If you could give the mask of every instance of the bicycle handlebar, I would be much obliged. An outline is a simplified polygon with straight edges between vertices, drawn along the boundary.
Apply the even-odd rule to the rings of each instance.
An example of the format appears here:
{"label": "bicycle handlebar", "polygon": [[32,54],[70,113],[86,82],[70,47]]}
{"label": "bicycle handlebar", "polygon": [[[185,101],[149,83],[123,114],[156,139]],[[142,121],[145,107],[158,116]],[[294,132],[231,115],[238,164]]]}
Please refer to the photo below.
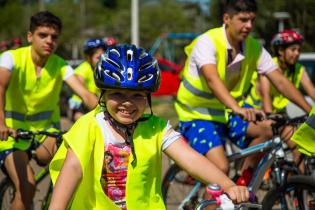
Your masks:
{"label": "bicycle handlebar", "polygon": [[63,132],[56,132],[40,131],[31,131],[19,129],[15,132],[17,132],[17,134],[16,138],[19,139],[28,140],[32,140],[35,136],[40,135],[44,135],[56,138],[57,139],[61,139]]}
{"label": "bicycle handlebar", "polygon": [[305,122],[308,116],[309,115],[304,115],[293,118],[289,118],[287,115],[277,114],[269,114],[265,117],[268,119],[274,121],[272,124],[272,127],[277,129],[285,125],[297,125]]}
{"label": "bicycle handlebar", "polygon": [[206,207],[210,205],[219,205],[219,208],[217,209],[224,210],[230,210],[234,209],[239,210],[237,209],[247,208],[262,209],[262,205],[253,203],[247,203],[233,204],[233,202],[228,198],[226,194],[221,194],[223,195],[220,195],[221,204],[218,203],[218,200],[212,199],[214,200],[205,200],[200,203],[196,208],[196,210],[202,210]]}
{"label": "bicycle handlebar", "polygon": [[[261,209],[262,207],[261,205],[253,203],[248,203],[234,204],[227,194],[225,194],[220,186],[216,184],[209,184],[206,189],[206,192],[211,195],[214,199],[212,200],[206,200],[202,202],[197,206],[196,210],[201,210],[205,208],[206,206],[211,205],[219,205],[222,210],[226,209],[227,210],[236,209],[240,209],[244,207],[251,208]],[[255,197],[253,193],[251,191],[250,194],[250,201],[253,202],[255,201]]]}

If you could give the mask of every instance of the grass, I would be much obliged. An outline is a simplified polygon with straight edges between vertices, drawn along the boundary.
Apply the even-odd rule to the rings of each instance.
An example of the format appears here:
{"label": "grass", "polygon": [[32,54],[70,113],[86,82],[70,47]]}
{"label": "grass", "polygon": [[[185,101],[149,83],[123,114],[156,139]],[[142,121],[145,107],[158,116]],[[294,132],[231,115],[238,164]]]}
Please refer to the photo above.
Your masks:
{"label": "grass", "polygon": [[164,119],[169,120],[172,125],[175,126],[178,124],[178,117],[174,108],[174,97],[172,96],[159,96],[157,97],[153,97],[152,100],[152,105],[153,113],[158,116]]}

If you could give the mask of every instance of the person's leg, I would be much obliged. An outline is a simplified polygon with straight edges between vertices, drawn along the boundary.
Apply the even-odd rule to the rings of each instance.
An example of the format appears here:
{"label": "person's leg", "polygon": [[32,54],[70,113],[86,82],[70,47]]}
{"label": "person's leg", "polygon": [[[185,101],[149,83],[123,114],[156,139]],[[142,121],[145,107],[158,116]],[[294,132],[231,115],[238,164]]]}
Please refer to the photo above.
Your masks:
{"label": "person's leg", "polygon": [[224,124],[213,122],[201,120],[194,120],[196,121],[184,122],[180,122],[179,127],[180,131],[183,135],[188,141],[192,148],[201,154],[204,155],[211,161],[220,169],[224,172],[228,174],[229,165],[228,161],[226,157],[222,141],[220,135],[223,135]]}
{"label": "person's leg", "polygon": [[38,164],[42,165],[46,165],[49,164],[54,155],[57,150],[56,139],[52,137],[46,137],[44,141],[41,144],[36,150],[36,157]]}
{"label": "person's leg", "polygon": [[13,199],[11,210],[28,210],[31,206],[32,202],[35,192],[35,182],[33,172],[31,167],[29,163],[29,158],[27,153],[23,151],[14,151],[7,156],[4,163],[7,173],[10,178],[15,186],[16,190],[14,200]]}
{"label": "person's leg", "polygon": [[[230,113],[228,124],[228,136],[232,142],[242,149],[261,143],[271,138],[272,136],[271,122],[272,121],[268,120],[253,122],[248,122],[242,119],[238,116]],[[242,167],[240,170],[240,174],[244,170],[250,167],[255,168],[260,160],[261,154],[254,154],[244,159]]]}
{"label": "person's leg", "polygon": [[292,135],[293,135],[296,130],[296,127],[294,126],[289,125],[280,129],[281,138],[288,146],[292,152],[294,162],[296,163],[301,173],[304,173],[305,169],[303,162],[301,159],[302,158],[301,154],[298,150],[295,143],[292,141],[291,140]]}
{"label": "person's leg", "polygon": [[[246,138],[252,139],[249,144],[248,147],[256,145],[260,143],[262,143],[272,138],[273,132],[272,134],[271,123],[273,123],[269,120],[264,120],[264,121],[252,123],[254,122],[249,123],[246,134]],[[261,153],[257,153],[252,155],[245,159],[242,168],[242,170],[246,169],[250,167],[255,168],[260,160],[260,159],[262,155]]]}

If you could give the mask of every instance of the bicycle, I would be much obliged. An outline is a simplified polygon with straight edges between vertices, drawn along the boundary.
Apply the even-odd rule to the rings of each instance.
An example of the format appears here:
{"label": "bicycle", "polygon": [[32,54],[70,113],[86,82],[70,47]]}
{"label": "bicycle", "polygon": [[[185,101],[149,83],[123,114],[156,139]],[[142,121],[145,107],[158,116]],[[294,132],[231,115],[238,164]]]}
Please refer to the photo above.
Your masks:
{"label": "bicycle", "polygon": [[[276,205],[280,205],[282,209],[293,209],[293,207],[297,207],[300,209],[308,209],[308,201],[301,197],[301,190],[308,190],[303,194],[315,199],[315,179],[312,177],[304,175],[300,175],[297,168],[294,163],[286,160],[281,138],[278,131],[281,126],[286,125],[296,125],[305,121],[306,116],[299,117],[291,119],[285,118],[281,118],[277,116],[269,116],[268,118],[273,120],[272,129],[274,134],[272,139],[266,142],[250,147],[228,156],[228,159],[230,163],[244,158],[252,154],[259,152],[266,152],[253,174],[253,175],[247,188],[255,194],[256,194],[262,183],[264,175],[269,168],[273,167],[273,176],[274,188],[266,194],[262,202],[263,206],[263,209],[271,209]],[[165,203],[168,209],[179,209],[183,210],[192,209],[201,202],[204,192],[204,185],[200,182],[192,178],[175,164],[173,164],[168,170],[163,178],[162,187],[162,192]],[[290,200],[294,202],[292,205],[287,204]],[[289,201],[284,199],[289,197]],[[311,193],[305,193],[311,190]],[[179,197],[183,195],[185,197]]]}
{"label": "bicycle", "polygon": [[[30,150],[32,159],[33,158],[35,158],[36,153],[35,151],[39,144],[35,139],[36,136],[43,135],[49,136],[55,138],[57,141],[57,146],[61,145],[62,140],[62,136],[63,132],[56,132],[38,131],[34,131],[36,132],[22,130],[18,129],[20,130],[17,130],[17,138],[15,139],[21,139],[31,141],[31,145]],[[10,179],[10,178],[6,176],[0,183],[0,210],[6,210],[11,209],[11,204],[14,198],[15,193],[15,189],[14,185]],[[51,180],[50,183],[48,187],[48,189],[40,206],[42,210],[44,210],[48,209],[52,192],[53,186]],[[35,181],[37,187],[47,176],[49,176],[49,171],[48,164],[47,166],[43,167],[39,172],[35,174]],[[32,209],[34,208],[34,204],[33,203]]]}

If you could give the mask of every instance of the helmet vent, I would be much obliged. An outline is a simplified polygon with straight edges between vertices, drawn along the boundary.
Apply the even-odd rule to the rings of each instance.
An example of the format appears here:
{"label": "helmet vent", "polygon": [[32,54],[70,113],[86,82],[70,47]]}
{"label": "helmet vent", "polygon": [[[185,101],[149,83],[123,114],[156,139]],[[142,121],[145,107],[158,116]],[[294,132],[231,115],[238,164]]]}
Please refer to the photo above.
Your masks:
{"label": "helmet vent", "polygon": [[133,79],[132,68],[129,67],[127,70],[127,78],[128,80],[132,80]]}
{"label": "helmet vent", "polygon": [[138,80],[139,83],[143,83],[152,79],[153,78],[153,74],[149,74],[145,75]]}
{"label": "helmet vent", "polygon": [[116,54],[119,58],[120,56],[120,55],[119,51],[115,49],[111,49],[110,52]]}
{"label": "helmet vent", "polygon": [[127,50],[127,59],[129,62],[132,61],[133,57],[133,51],[131,50]]}
{"label": "helmet vent", "polygon": [[116,63],[116,62],[111,59],[107,57],[106,60],[106,61],[112,65],[117,66],[115,67],[120,68],[120,65]]}
{"label": "helmet vent", "polygon": [[111,70],[105,70],[105,72],[104,70],[105,74],[114,79],[114,80],[121,81],[121,78],[114,72],[109,71]]}
{"label": "helmet vent", "polygon": [[149,62],[144,64],[140,67],[141,68],[138,70],[142,71],[140,70],[144,70],[152,66],[152,62]]}
{"label": "helmet vent", "polygon": [[147,53],[143,51],[140,56],[139,58],[141,59],[147,56],[148,54]]}

